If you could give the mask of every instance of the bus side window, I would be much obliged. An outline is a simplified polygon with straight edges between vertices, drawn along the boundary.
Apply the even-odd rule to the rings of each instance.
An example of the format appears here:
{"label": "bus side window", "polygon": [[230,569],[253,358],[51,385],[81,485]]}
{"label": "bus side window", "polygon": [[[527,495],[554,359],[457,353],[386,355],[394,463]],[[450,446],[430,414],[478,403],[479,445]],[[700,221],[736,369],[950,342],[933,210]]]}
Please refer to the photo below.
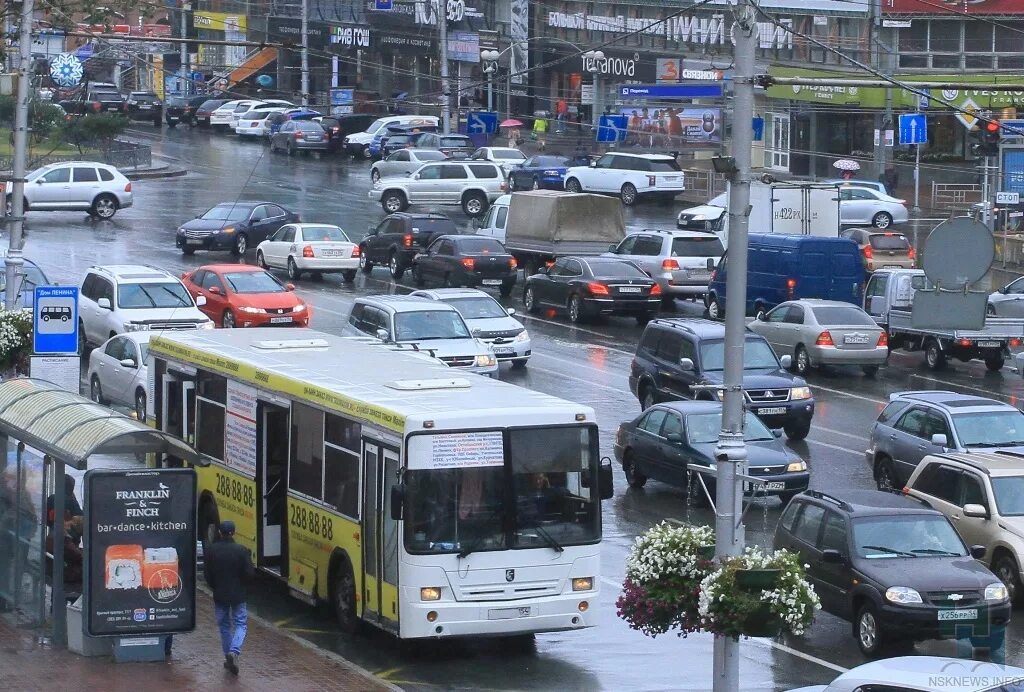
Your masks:
{"label": "bus side window", "polygon": [[324,413],[311,407],[295,402],[292,406],[292,417],[291,454],[289,480],[289,487],[293,490],[318,500],[323,498],[322,474],[323,468]]}
{"label": "bus side window", "polygon": [[359,454],[361,430],[360,424],[332,414],[326,414],[325,434],[324,477],[325,481],[324,500],[344,515],[359,519]]}

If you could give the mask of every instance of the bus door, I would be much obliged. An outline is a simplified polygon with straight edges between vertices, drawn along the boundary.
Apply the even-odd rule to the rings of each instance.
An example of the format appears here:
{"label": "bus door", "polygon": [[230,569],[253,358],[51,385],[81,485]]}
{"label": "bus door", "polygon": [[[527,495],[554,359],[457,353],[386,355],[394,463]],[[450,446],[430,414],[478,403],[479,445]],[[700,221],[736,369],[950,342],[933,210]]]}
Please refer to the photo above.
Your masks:
{"label": "bus door", "polygon": [[290,428],[288,408],[260,400],[257,405],[258,445],[259,462],[257,466],[258,493],[260,500],[258,509],[261,519],[258,525],[259,564],[272,569],[280,574],[282,555],[286,553],[283,543],[288,538],[283,529],[287,511],[287,470]]}
{"label": "bus door", "polygon": [[363,554],[363,587],[364,617],[384,625],[396,626],[398,619],[398,570],[399,538],[398,523],[391,519],[390,495],[392,487],[398,482],[399,456],[397,449],[383,446],[377,442],[363,438],[363,512],[362,516]]}
{"label": "bus door", "polygon": [[[163,374],[160,429],[182,439],[192,446],[195,442],[195,380],[185,379],[178,373]],[[163,464],[166,467],[179,467],[183,464],[182,460],[166,454]]]}

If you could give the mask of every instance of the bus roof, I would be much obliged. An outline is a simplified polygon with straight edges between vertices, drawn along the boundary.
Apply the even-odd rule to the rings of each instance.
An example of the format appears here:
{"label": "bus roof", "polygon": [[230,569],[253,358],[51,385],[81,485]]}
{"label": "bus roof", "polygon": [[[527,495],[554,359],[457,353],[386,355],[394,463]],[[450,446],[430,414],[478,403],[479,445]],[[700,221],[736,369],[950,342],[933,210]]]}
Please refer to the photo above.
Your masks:
{"label": "bus roof", "polygon": [[336,336],[309,329],[249,328],[184,331],[162,331],[152,336],[149,354],[223,375],[269,392],[280,394],[402,433],[425,427],[424,421],[434,421],[434,429],[547,425],[581,422],[597,423],[592,408],[473,373],[462,373],[437,361],[426,360],[422,354],[406,353],[356,339]]}

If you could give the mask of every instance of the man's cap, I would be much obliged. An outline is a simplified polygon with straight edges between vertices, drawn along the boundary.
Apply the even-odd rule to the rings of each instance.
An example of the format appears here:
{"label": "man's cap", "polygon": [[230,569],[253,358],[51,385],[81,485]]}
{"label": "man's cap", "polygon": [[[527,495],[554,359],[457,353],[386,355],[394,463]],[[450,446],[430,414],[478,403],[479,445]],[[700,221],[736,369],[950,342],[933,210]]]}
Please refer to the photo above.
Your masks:
{"label": "man's cap", "polygon": [[225,520],[220,523],[219,529],[221,533],[226,535],[230,535],[234,534],[236,528],[234,522],[230,520]]}

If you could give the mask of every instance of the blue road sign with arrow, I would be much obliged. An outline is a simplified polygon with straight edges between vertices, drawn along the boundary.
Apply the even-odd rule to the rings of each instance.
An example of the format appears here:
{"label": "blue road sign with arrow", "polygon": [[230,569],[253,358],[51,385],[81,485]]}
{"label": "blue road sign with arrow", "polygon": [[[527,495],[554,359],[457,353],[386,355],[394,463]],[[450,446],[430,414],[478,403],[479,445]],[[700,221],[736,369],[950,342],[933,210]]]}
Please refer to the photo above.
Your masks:
{"label": "blue road sign with arrow", "polygon": [[622,141],[625,139],[627,124],[627,116],[623,115],[600,115],[598,128],[596,134],[596,141],[601,142],[610,143]]}
{"label": "blue road sign with arrow", "polygon": [[899,116],[899,134],[900,144],[922,144],[927,142],[927,120],[925,114],[905,114]]}
{"label": "blue road sign with arrow", "polygon": [[470,111],[467,115],[467,134],[495,134],[498,130],[498,116],[497,112],[491,111]]}

